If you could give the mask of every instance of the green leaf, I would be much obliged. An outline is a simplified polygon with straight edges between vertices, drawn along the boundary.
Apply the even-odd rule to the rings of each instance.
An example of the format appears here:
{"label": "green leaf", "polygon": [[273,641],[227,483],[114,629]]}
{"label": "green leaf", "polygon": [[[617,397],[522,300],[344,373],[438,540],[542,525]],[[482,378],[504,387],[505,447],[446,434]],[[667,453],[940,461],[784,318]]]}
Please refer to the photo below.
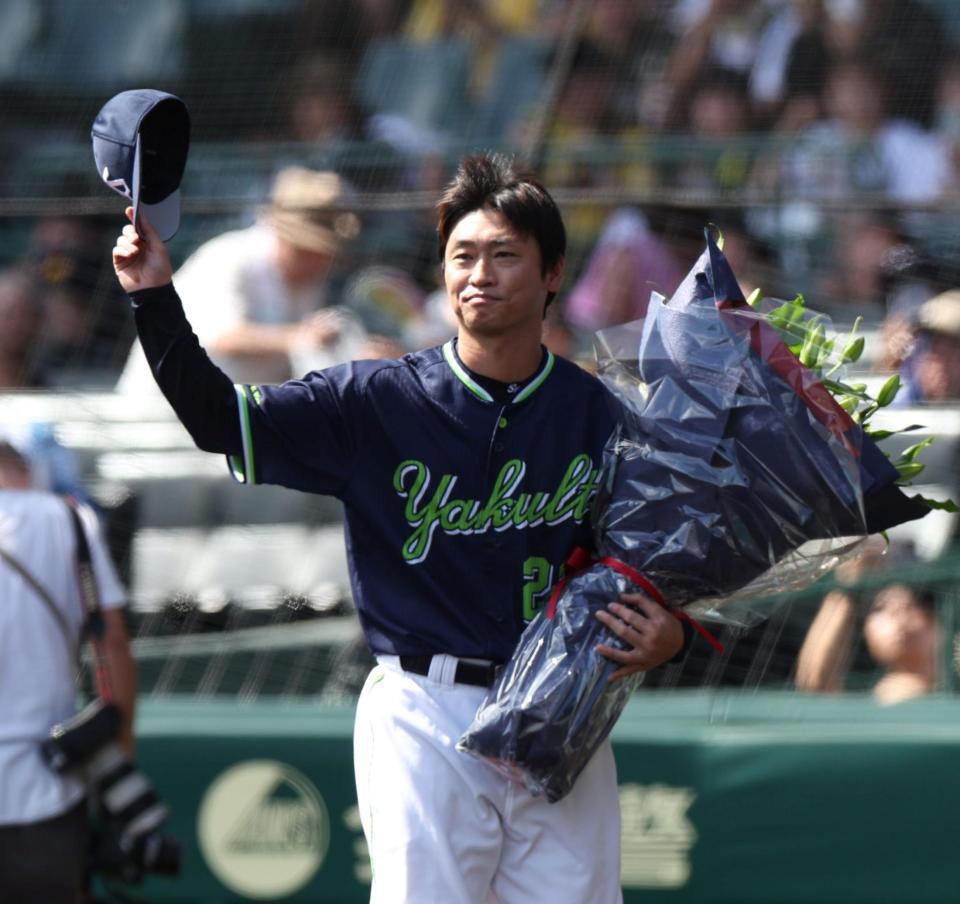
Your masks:
{"label": "green leaf", "polygon": [[853,415],[858,407],[859,401],[855,396],[847,396],[838,399],[838,402],[841,408],[849,415]]}
{"label": "green leaf", "polygon": [[895,373],[888,378],[881,388],[876,397],[876,403],[881,407],[886,407],[894,400],[901,387],[901,382],[900,375]]}
{"label": "green leaf", "polygon": [[847,395],[852,396],[864,401],[871,400],[865,391],[867,387],[866,384],[854,384],[850,385],[824,378],[822,381],[824,386],[836,397]]}
{"label": "green leaf", "polygon": [[709,222],[707,225],[709,229],[713,230],[715,233],[715,242],[719,250],[722,252],[724,248],[725,241],[723,233],[719,226],[713,222]]}
{"label": "green leaf", "polygon": [[915,424],[898,430],[887,430],[879,429],[875,430],[869,429],[865,432],[876,442],[884,440],[893,435],[910,432],[927,428],[923,425],[917,425]]}
{"label": "green leaf", "polygon": [[767,322],[787,338],[784,340],[794,354],[798,354],[800,348],[795,348],[794,344],[801,346],[809,331],[808,325],[802,322],[804,311],[804,302],[802,296],[798,296],[794,299],[781,304],[767,315]]}
{"label": "green leaf", "polygon": [[864,337],[858,337],[857,332],[862,321],[862,316],[858,315],[851,329],[839,358],[827,375],[831,375],[848,363],[852,363],[858,360],[862,355],[865,345]]}
{"label": "green leaf", "polygon": [[862,356],[865,346],[865,337],[859,336],[846,344],[841,352],[840,361],[844,364],[856,362]]}
{"label": "green leaf", "polygon": [[761,290],[758,286],[750,294],[746,299],[746,303],[753,308],[758,308],[762,299]]}
{"label": "green leaf", "polygon": [[879,406],[874,402],[870,402],[870,403],[857,412],[855,416],[855,419],[858,424],[865,426],[865,422],[875,413]]}
{"label": "green leaf", "polygon": [[919,452],[926,448],[934,442],[935,436],[930,436],[920,442],[913,445],[904,450],[899,457],[898,462],[909,463],[914,462]]}
{"label": "green leaf", "polygon": [[780,331],[785,327],[790,311],[790,305],[787,302],[774,309],[767,317],[768,323]]}
{"label": "green leaf", "polygon": [[932,509],[946,511],[952,513],[956,513],[960,512],[960,507],[952,499],[942,500],[931,499],[918,494],[910,498],[920,502]]}
{"label": "green leaf", "polygon": [[813,367],[818,357],[819,348],[823,344],[825,336],[825,329],[822,323],[819,322],[807,329],[806,336],[799,357],[800,363],[807,367]]}
{"label": "green leaf", "polygon": [[814,366],[817,371],[821,371],[832,353],[835,343],[835,337],[831,337],[822,343]]}
{"label": "green leaf", "polygon": [[798,295],[790,304],[790,309],[787,323],[792,327],[801,321],[805,310],[804,305],[804,300],[802,295]]}
{"label": "green leaf", "polygon": [[911,463],[897,464],[896,466],[900,476],[897,482],[898,484],[915,477],[921,473],[925,467],[924,463],[916,462]]}

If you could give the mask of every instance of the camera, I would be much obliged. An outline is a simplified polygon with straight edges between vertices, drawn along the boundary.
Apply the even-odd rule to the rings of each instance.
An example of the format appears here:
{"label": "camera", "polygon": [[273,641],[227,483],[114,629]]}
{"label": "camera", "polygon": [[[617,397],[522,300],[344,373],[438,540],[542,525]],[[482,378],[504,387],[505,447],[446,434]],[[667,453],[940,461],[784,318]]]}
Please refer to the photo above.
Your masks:
{"label": "camera", "polygon": [[69,720],[54,726],[40,748],[45,759],[56,772],[82,771],[85,775],[99,819],[94,828],[91,866],[94,871],[127,882],[140,882],[146,873],[177,875],[180,867],[180,845],[176,838],[160,834],[159,829],[168,816],[168,808],[159,798],[149,780],[123,751],[117,741],[122,723],[120,712],[116,705],[98,698]]}

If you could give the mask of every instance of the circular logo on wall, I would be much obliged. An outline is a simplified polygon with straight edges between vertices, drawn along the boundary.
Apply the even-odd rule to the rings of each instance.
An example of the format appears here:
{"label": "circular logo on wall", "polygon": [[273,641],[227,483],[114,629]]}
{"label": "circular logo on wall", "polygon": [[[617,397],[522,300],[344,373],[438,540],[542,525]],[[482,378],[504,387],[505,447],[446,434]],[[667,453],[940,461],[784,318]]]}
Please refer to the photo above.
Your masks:
{"label": "circular logo on wall", "polygon": [[224,885],[233,891],[251,898],[274,898],[293,894],[309,882],[323,863],[329,846],[329,819],[325,803],[313,783],[301,773],[286,764],[271,760],[251,760],[235,765],[217,777],[204,796],[198,813],[198,841],[208,866]]}

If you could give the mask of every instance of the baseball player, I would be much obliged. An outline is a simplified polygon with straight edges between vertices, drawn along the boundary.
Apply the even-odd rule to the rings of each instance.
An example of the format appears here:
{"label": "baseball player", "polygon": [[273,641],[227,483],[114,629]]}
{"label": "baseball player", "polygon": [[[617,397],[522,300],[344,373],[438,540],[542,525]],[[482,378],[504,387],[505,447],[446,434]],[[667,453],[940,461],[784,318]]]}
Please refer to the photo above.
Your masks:
{"label": "baseball player", "polygon": [[[599,380],[541,346],[543,314],[562,284],[566,236],[560,213],[544,187],[496,155],[466,158],[439,202],[438,237],[445,286],[459,329],[447,344],[394,359],[340,365],[277,385],[234,385],[205,355],[183,314],[163,242],[148,225],[143,238],[127,225],[112,252],[118,278],[132,300],[140,340],[159,385],[200,449],[225,453],[236,479],[332,495],[344,502],[346,540],[354,599],[368,644],[378,660],[358,700],[354,751],[358,800],[373,869],[371,900],[395,902],[619,902],[619,802],[614,759],[608,742],[599,750],[569,795],[554,805],[510,782],[484,762],[455,750],[455,742],[469,725],[499,665],[509,656],[524,626],[546,601],[571,548],[589,543],[588,517],[605,443],[614,426],[613,409]],[[684,628],[665,610],[641,594],[625,594],[598,617],[629,644],[630,649],[599,648],[620,665],[614,679],[667,662],[685,647]]]}

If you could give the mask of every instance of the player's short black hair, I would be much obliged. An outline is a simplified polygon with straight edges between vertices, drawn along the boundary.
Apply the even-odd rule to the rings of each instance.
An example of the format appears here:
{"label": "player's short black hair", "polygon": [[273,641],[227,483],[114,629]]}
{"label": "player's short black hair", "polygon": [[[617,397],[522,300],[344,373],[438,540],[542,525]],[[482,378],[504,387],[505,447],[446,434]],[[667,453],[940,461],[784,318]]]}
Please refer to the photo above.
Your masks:
{"label": "player's short black hair", "polygon": [[[560,211],[551,195],[533,174],[514,165],[513,161],[501,154],[470,155],[460,162],[456,175],[447,187],[437,205],[438,212],[437,231],[439,256],[442,263],[449,237],[458,222],[469,213],[485,208],[500,212],[521,235],[532,236],[537,242],[541,252],[543,275],[553,269],[566,254],[566,232]],[[553,301],[556,293],[547,293],[546,307]]]}

